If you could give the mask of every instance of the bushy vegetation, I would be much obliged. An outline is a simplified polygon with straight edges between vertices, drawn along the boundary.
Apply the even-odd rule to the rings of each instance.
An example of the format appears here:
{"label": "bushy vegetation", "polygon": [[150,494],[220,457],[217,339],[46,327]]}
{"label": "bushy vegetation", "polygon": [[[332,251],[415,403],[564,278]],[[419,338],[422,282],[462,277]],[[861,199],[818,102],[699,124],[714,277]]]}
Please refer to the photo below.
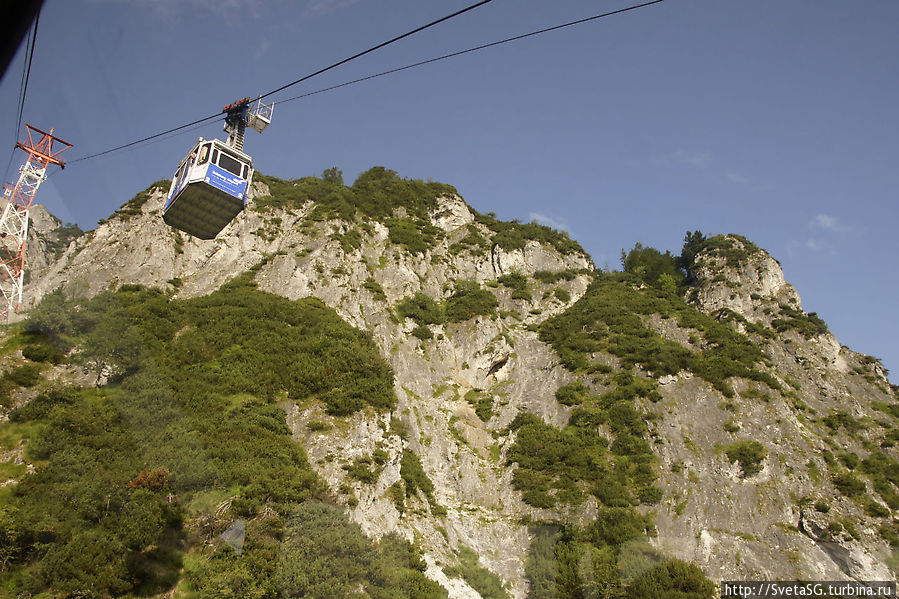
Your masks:
{"label": "bushy vegetation", "polygon": [[388,238],[391,243],[405,247],[412,253],[423,253],[435,245],[442,235],[442,231],[425,220],[406,218],[388,218],[384,222],[388,229]]}
{"label": "bushy vegetation", "polygon": [[[723,258],[727,266],[733,268],[739,268],[745,264],[748,257],[759,251],[758,247],[743,236],[735,234],[719,235],[704,239],[696,238],[697,234],[702,235],[698,230],[692,234],[688,232],[685,242],[685,248],[689,246],[689,251],[696,253],[700,251]],[[689,257],[682,254],[684,261]]]}
{"label": "bushy vegetation", "polygon": [[477,553],[463,544],[458,551],[459,565],[445,568],[444,572],[451,577],[459,577],[466,581],[484,599],[508,599],[509,595],[503,587],[502,581],[498,576],[479,564],[479,558]]}
{"label": "bushy vegetation", "polygon": [[[116,218],[122,220],[127,220],[142,213],[143,206],[150,198],[152,193],[157,190],[162,192],[167,193],[171,184],[171,180],[160,180],[153,183],[146,189],[140,192],[114,212],[110,219]],[[69,234],[73,234],[77,232],[70,229]],[[100,221],[101,224],[106,221]],[[164,207],[160,204],[160,208]]]}
{"label": "bushy vegetation", "polygon": [[477,316],[491,316],[495,314],[499,303],[495,296],[488,290],[482,288],[476,281],[457,281],[454,293],[446,299],[445,310],[447,322],[461,322]]}
{"label": "bushy vegetation", "polygon": [[424,576],[425,567],[416,548],[396,535],[386,535],[375,546],[364,534],[358,525],[349,521],[340,509],[317,502],[306,502],[278,519],[255,524],[239,557],[230,549],[220,550],[210,556],[190,562],[186,577],[195,596],[223,598],[262,597],[307,597],[312,599],[363,596],[379,599],[445,599],[447,592]]}
{"label": "bushy vegetation", "polygon": [[486,423],[493,415],[493,409],[494,399],[491,394],[480,389],[471,389],[465,394],[464,398],[475,410],[476,416]]}
{"label": "bushy vegetation", "polygon": [[899,466],[899,462],[882,451],[875,451],[861,461],[859,468],[871,481],[875,490],[893,511],[899,509]]}
{"label": "bushy vegetation", "polygon": [[457,242],[452,244],[448,248],[451,254],[455,255],[467,250],[474,255],[479,256],[485,255],[491,248],[491,244],[481,233],[477,225],[470,223],[467,227],[467,234]]}
{"label": "bushy vegetation", "polygon": [[[29,437],[26,456],[37,470],[0,497],[0,553],[7,567],[0,577],[0,595],[49,593],[55,596],[155,595],[171,589],[183,572],[198,597],[278,596],[284,585],[319,585],[318,589],[343,588],[349,561],[361,572],[353,584],[365,584],[372,597],[444,597],[444,592],[423,577],[417,551],[396,539],[373,545],[335,508],[313,508],[304,502],[327,499],[326,488],[312,471],[301,446],[292,441],[283,410],[274,402],[287,398],[300,402],[321,401],[332,415],[348,414],[363,408],[388,409],[394,405],[391,372],[366,334],[352,328],[318,300],[291,301],[258,291],[245,275],[207,297],[173,301],[161,292],[132,286],[82,302],[70,302],[60,295],[51,296],[25,328],[63,346],[75,348],[75,357],[111,378],[109,384],[93,389],[49,388],[10,414],[11,426]],[[237,522],[246,523],[246,538],[240,553],[221,541],[220,534]],[[303,538],[317,544],[315,565],[302,561],[279,563],[279,555],[306,555]],[[331,597],[330,591],[309,590],[307,597]],[[359,464],[373,472],[379,467],[375,454],[372,464]],[[299,512],[301,525],[289,519]],[[197,549],[186,557],[185,545]]]}
{"label": "bushy vegetation", "polygon": [[827,325],[814,311],[807,314],[800,310],[784,305],[779,305],[780,314],[784,318],[777,318],[772,321],[771,325],[778,332],[782,332],[790,329],[795,330],[801,334],[805,338],[809,339],[829,332]]}
{"label": "bushy vegetation", "polygon": [[855,497],[864,494],[866,490],[866,485],[863,479],[851,473],[841,473],[833,477],[834,486],[843,494],[849,497]]}
{"label": "bushy vegetation", "polygon": [[417,454],[410,450],[404,450],[401,457],[400,470],[400,476],[404,484],[406,497],[413,497],[417,496],[418,490],[422,492],[431,506],[432,511],[439,515],[445,514],[445,510],[439,506],[434,495],[434,486],[424,470]]}
{"label": "bushy vegetation", "polygon": [[387,297],[383,288],[373,277],[369,276],[363,284],[363,287],[371,293],[374,299],[384,302],[387,302]]}
{"label": "bushy vegetation", "polygon": [[649,545],[647,537],[656,535],[650,518],[630,508],[601,508],[595,521],[586,527],[547,525],[534,528],[525,570],[529,586],[529,599],[580,599],[606,597],[626,599],[665,598],[694,599],[710,599],[715,596],[716,587],[695,565],[667,558]]}
{"label": "bushy vegetation", "polygon": [[728,445],[725,449],[725,454],[732,463],[739,463],[744,477],[750,477],[760,472],[762,468],[762,463],[767,455],[767,451],[761,443],[753,440],[745,440]]}
{"label": "bushy vegetation", "polygon": [[84,234],[84,232],[76,223],[66,223],[56,229],[48,236],[43,238],[47,248],[53,259],[58,258],[68,247],[73,240]]}
{"label": "bushy vegetation", "polygon": [[357,249],[361,248],[362,242],[362,238],[358,229],[354,228],[349,228],[342,233],[335,233],[330,237],[338,241],[343,251],[348,254]]}
{"label": "bushy vegetation", "polygon": [[[758,369],[757,365],[769,362],[757,345],[731,327],[700,312],[678,297],[654,288],[637,289],[639,281],[634,275],[626,273],[599,273],[581,298],[565,312],[544,322],[539,328],[541,340],[552,345],[564,365],[570,370],[591,372],[604,370],[604,366],[593,363],[589,356],[597,352],[607,352],[618,358],[624,368],[640,365],[656,376],[688,370],[703,378],[728,397],[735,394],[727,379],[741,377],[763,382],[773,389],[780,389],[780,384],[770,375]],[[674,318],[681,327],[695,330],[703,335],[705,350],[692,351],[675,342],[663,338],[644,323],[644,317],[656,313],[665,318]]]}
{"label": "bushy vegetation", "polygon": [[584,270],[567,269],[565,270],[557,271],[539,270],[534,272],[532,276],[535,280],[548,285],[555,283],[561,280],[571,281],[581,274],[592,274],[592,271]]}
{"label": "bushy vegetation", "polygon": [[518,299],[531,300],[531,295],[526,276],[516,272],[498,277],[497,281],[504,286],[512,290],[511,299]]}
{"label": "bushy vegetation", "polygon": [[490,229],[494,234],[491,239],[491,243],[507,250],[523,249],[528,241],[534,241],[554,247],[557,251],[564,255],[575,253],[587,254],[579,244],[570,238],[566,232],[554,230],[550,227],[533,222],[524,224],[517,221],[499,221],[493,213],[482,214],[475,212],[475,220]]}
{"label": "bushy vegetation", "polygon": [[555,394],[557,401],[562,404],[568,406],[581,405],[588,396],[589,392],[588,388],[582,382],[572,382],[560,387]]}
{"label": "bushy vegetation", "polygon": [[[644,247],[641,243],[637,243],[627,254],[622,249],[621,258],[623,270],[640,278],[650,285],[656,286],[661,289],[667,287],[671,290],[670,285],[674,285],[674,291],[685,282],[684,271],[680,268],[678,259],[667,250],[664,254],[652,247]],[[664,285],[667,281],[668,285]]]}
{"label": "bushy vegetation", "polygon": [[[522,492],[522,500],[536,507],[548,508],[560,503],[580,503],[590,493],[607,506],[623,507],[645,503],[654,503],[661,499],[661,491],[655,486],[654,455],[645,437],[647,429],[643,414],[634,406],[634,400],[640,397],[656,397],[655,382],[635,377],[627,373],[618,373],[608,378],[614,389],[594,398],[576,384],[560,388],[560,395],[577,403],[567,426],[560,430],[532,414],[520,413],[509,427],[516,432],[516,439],[508,454],[508,463],[519,465],[513,475],[513,486]],[[611,440],[599,434],[597,428],[606,425],[615,437]]]}
{"label": "bushy vegetation", "polygon": [[432,324],[440,324],[444,322],[445,318],[442,307],[430,297],[422,292],[417,292],[416,294],[401,301],[396,307],[397,313],[401,318],[411,318],[418,326],[423,327]]}
{"label": "bushy vegetation", "polygon": [[[431,224],[429,212],[435,210],[438,198],[458,196],[457,189],[447,184],[402,178],[393,170],[377,166],[360,174],[351,186],[345,185],[339,168],[328,169],[319,177],[308,177],[287,181],[256,173],[254,179],[269,186],[270,196],[253,198],[252,209],[262,211],[278,208],[289,209],[300,208],[312,201],[313,206],[306,223],[337,219],[348,221],[378,221],[388,226],[390,242],[402,246],[412,253],[422,253],[434,247],[444,236],[443,231]],[[505,222],[497,219],[493,213],[481,214],[473,211],[477,224],[469,225],[467,234],[448,248],[453,255],[466,251],[483,256],[495,245],[507,250],[522,249],[529,240],[552,246],[562,254],[585,253],[582,247],[565,233],[537,223]],[[345,250],[354,246],[353,240],[340,237]],[[478,224],[487,228],[492,235],[487,240]]]}
{"label": "bushy vegetation", "polygon": [[[337,219],[353,222],[359,220],[372,220],[385,223],[389,230],[389,238],[392,243],[403,246],[413,253],[423,252],[432,247],[442,236],[442,231],[430,224],[428,212],[437,207],[437,198],[458,195],[454,187],[445,184],[400,178],[396,172],[382,167],[374,167],[359,175],[351,187],[344,185],[339,169],[327,169],[321,178],[307,177],[292,181],[285,181],[256,173],[256,180],[265,183],[270,188],[270,196],[256,198],[252,205],[254,210],[263,211],[273,208],[299,208],[311,201],[314,205],[308,219],[312,222]],[[361,239],[349,238],[344,234],[339,237],[345,252],[361,246]],[[396,210],[402,210],[406,216],[398,216]]]}

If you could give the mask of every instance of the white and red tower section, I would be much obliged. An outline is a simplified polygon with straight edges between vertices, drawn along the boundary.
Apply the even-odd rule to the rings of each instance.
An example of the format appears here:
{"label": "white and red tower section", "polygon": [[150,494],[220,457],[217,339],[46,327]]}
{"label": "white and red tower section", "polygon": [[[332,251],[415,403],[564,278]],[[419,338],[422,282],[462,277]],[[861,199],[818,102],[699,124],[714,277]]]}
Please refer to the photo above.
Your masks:
{"label": "white and red tower section", "polygon": [[[28,138],[27,142],[19,142],[15,145],[29,154],[27,162],[19,169],[20,175],[18,181],[13,188],[7,186],[5,192],[8,202],[0,218],[0,306],[0,322],[7,322],[10,314],[21,310],[25,267],[25,257],[30,208],[40,185],[46,178],[47,169],[51,165],[57,165],[64,169],[65,164],[57,156],[72,145],[52,135],[53,129],[48,133],[26,124]],[[35,134],[40,135],[40,139],[35,142]]]}

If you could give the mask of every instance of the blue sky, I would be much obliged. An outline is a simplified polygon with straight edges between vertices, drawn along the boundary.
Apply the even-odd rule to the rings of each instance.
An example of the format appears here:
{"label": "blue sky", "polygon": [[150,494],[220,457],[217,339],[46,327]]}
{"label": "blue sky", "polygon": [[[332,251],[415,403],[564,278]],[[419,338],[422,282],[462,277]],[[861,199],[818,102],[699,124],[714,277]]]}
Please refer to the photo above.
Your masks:
{"label": "blue sky", "polygon": [[[818,311],[842,343],[878,358],[899,373],[899,282],[896,277],[899,151],[899,3],[892,0],[667,0],[661,4],[276,106],[273,123],[262,136],[250,131],[245,147],[261,172],[291,179],[339,166],[348,182],[373,165],[383,165],[405,176],[453,183],[472,206],[507,219],[536,220],[568,230],[592,255],[598,266],[618,267],[620,250],[639,242],[678,253],[686,230],[743,234],[778,258],[809,311]],[[234,99],[263,93],[470,3],[440,0],[47,0],[42,12],[24,119],[76,145],[68,153],[71,160],[216,113]],[[495,2],[277,95],[275,101],[433,56],[626,6],[624,2],[575,0]],[[88,229],[154,180],[168,178],[197,136],[221,136],[221,125],[214,123],[182,135],[117,154],[73,164],[41,186],[38,199],[60,217]],[[0,84],[0,148],[11,148],[23,58],[21,50]]]}

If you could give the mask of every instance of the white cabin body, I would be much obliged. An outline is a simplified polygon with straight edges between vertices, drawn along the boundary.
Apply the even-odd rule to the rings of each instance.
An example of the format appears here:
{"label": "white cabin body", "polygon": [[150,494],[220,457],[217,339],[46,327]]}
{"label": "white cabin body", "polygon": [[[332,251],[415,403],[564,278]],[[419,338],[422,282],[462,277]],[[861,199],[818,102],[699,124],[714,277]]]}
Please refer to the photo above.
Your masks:
{"label": "white cabin body", "polygon": [[173,178],[164,209],[163,219],[169,225],[201,239],[212,239],[243,210],[246,205],[254,171],[252,160],[249,156],[217,139],[206,140],[200,138],[190,153],[180,162]]}

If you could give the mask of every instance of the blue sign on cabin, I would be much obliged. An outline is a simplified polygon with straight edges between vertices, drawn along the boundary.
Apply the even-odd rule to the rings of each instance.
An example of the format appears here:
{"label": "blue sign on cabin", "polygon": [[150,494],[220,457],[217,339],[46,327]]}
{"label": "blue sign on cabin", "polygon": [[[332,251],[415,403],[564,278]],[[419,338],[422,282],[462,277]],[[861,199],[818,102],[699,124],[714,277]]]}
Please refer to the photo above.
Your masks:
{"label": "blue sign on cabin", "polygon": [[204,181],[208,184],[229,194],[243,200],[246,189],[247,181],[239,176],[233,174],[213,164],[209,164],[207,172]]}

